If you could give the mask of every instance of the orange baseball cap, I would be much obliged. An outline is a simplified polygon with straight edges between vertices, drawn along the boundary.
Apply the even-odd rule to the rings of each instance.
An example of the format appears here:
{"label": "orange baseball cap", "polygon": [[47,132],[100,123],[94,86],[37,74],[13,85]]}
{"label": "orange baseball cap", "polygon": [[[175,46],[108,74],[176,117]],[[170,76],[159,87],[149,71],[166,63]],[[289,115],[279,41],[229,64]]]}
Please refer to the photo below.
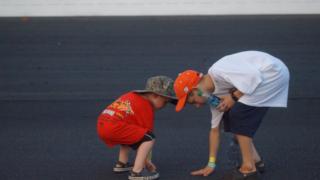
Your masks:
{"label": "orange baseball cap", "polygon": [[185,105],[187,98],[189,92],[194,88],[196,88],[203,74],[193,70],[187,70],[179,74],[174,83],[174,90],[178,99],[178,102],[176,106],[176,110],[177,112],[182,110],[182,109]]}

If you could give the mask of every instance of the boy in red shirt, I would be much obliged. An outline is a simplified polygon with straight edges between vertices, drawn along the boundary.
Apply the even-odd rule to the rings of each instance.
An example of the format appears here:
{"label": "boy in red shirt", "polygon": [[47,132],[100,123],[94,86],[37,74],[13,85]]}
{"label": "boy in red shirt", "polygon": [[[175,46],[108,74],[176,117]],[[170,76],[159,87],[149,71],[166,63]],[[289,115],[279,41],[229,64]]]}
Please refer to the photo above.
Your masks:
{"label": "boy in red shirt", "polygon": [[[133,180],[136,179],[156,179],[160,176],[156,171],[156,166],[151,161],[151,151],[155,141],[155,137],[153,133],[154,119],[154,111],[162,108],[168,103],[166,102],[176,103],[176,100],[173,88],[173,81],[171,78],[164,76],[156,76],[148,79],[147,81],[145,90],[138,90],[132,91],[121,96],[103,111],[98,118],[97,131],[100,138],[110,147],[117,145],[120,145],[119,159],[114,168],[113,171],[117,173],[131,171],[131,173],[128,178]],[[135,162],[133,167],[128,162],[128,156],[130,149],[137,150]],[[146,167],[147,171],[142,171]]]}

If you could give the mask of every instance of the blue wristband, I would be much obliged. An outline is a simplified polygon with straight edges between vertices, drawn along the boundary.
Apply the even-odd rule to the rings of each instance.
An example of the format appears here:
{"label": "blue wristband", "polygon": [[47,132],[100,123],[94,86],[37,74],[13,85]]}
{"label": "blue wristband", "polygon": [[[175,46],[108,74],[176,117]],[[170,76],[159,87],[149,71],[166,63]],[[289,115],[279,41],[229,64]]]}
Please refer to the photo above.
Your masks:
{"label": "blue wristband", "polygon": [[207,166],[214,169],[216,166],[217,165],[213,162],[208,162]]}

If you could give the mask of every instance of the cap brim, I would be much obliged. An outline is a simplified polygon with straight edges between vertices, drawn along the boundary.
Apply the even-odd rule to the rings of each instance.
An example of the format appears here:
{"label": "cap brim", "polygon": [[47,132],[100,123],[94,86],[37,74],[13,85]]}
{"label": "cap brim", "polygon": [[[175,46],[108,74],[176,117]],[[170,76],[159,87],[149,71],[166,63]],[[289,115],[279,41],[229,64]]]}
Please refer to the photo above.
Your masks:
{"label": "cap brim", "polygon": [[178,102],[176,106],[176,109],[174,109],[178,112],[182,110],[185,105],[187,97],[187,95],[178,100]]}
{"label": "cap brim", "polygon": [[151,92],[153,91],[145,90],[132,90],[132,92],[141,93],[146,93]]}
{"label": "cap brim", "polygon": [[172,96],[169,96],[157,93],[152,91],[146,90],[134,90],[131,92],[140,93],[154,93],[161,96],[169,98],[171,100],[169,102],[175,105],[176,105],[178,101],[176,97]]}

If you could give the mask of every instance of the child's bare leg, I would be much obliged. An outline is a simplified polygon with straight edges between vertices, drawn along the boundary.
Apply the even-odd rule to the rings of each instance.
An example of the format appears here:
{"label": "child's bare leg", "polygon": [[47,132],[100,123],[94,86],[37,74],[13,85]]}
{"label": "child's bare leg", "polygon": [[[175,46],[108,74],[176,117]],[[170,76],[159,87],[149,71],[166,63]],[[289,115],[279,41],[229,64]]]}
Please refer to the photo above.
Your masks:
{"label": "child's bare leg", "polygon": [[150,140],[152,141],[146,141],[142,143],[139,147],[137,151],[136,157],[133,169],[133,172],[137,172],[138,173],[142,171],[145,165],[145,162],[148,155],[150,151],[151,151],[154,144],[155,140]]}
{"label": "child's bare leg", "polygon": [[125,164],[128,162],[128,158],[130,150],[130,147],[125,145],[121,145],[120,147],[119,156],[119,161]]}
{"label": "child's bare leg", "polygon": [[238,140],[242,156],[242,164],[240,170],[241,172],[245,173],[252,172],[256,171],[256,169],[253,156],[252,142],[252,138],[246,136],[240,135],[236,135],[236,136]]}
{"label": "child's bare leg", "polygon": [[252,146],[251,144],[252,148],[253,158],[255,163],[261,161],[261,158],[255,147],[254,143],[252,141]]}
{"label": "child's bare leg", "polygon": [[[255,145],[254,144],[252,140],[252,146],[253,158],[255,163],[261,161],[261,157],[256,149]],[[235,135],[233,138],[233,139],[236,144],[238,144],[238,141]]]}

